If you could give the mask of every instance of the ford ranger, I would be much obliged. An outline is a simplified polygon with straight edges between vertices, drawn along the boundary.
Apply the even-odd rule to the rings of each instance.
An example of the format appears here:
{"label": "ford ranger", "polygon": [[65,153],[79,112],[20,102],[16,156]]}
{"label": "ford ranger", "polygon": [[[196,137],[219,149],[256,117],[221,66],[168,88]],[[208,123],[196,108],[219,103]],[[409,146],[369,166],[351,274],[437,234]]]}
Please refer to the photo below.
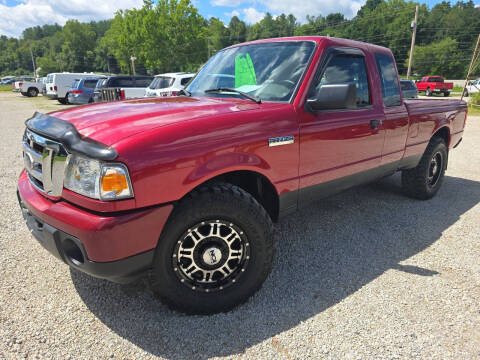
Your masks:
{"label": "ford ranger", "polygon": [[442,185],[450,151],[461,142],[467,114],[466,102],[456,100],[403,100],[394,59],[389,49],[365,43],[329,37],[310,36],[261,40],[231,46],[215,54],[178,97],[145,98],[94,104],[45,114],[37,113],[27,120],[23,141],[24,168],[18,180],[18,199],[29,229],[44,248],[71,267],[100,278],[123,283],[148,275],[152,289],[170,306],[186,313],[213,313],[226,311],[245,301],[259,289],[271,270],[274,254],[274,223],[282,216],[339,191],[400,172],[405,195],[424,200],[432,198]]}

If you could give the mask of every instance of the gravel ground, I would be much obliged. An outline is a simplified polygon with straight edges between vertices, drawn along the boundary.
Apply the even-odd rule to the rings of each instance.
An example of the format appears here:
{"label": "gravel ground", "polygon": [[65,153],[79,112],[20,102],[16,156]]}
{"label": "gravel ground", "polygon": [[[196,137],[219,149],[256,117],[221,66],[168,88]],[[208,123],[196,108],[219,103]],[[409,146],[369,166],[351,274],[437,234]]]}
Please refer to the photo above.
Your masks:
{"label": "gravel ground", "polygon": [[24,120],[37,109],[43,110],[61,107],[42,98],[31,99],[8,93],[0,93],[0,119],[2,140],[0,144],[0,270],[0,359],[34,358],[57,359],[199,359],[220,357],[250,359],[398,359],[480,359],[480,125],[480,117],[469,117],[465,138],[459,148],[452,152],[445,182],[436,198],[425,202],[408,199],[400,194],[398,175],[333,197],[282,220],[277,227],[277,256],[272,273],[262,289],[249,302],[229,313],[210,316],[186,316],[170,311],[152,296],[144,282],[123,286],[92,278],[71,270],[41,248],[29,233],[23,222],[15,195],[16,179],[22,166],[20,139]]}

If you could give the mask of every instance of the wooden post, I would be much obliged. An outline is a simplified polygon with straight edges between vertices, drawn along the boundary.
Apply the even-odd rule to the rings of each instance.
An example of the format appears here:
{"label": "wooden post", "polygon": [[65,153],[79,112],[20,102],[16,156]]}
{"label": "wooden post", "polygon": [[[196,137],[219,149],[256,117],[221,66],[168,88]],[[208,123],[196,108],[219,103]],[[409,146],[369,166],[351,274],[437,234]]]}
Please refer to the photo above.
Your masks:
{"label": "wooden post", "polygon": [[477,56],[477,51],[479,46],[480,40],[480,33],[479,33],[474,51],[472,57],[472,58],[464,85],[464,86],[462,93],[461,98],[462,101],[465,93],[465,90],[469,80],[469,77],[475,66],[474,65],[478,57]]}
{"label": "wooden post", "polygon": [[411,73],[411,69],[413,58],[414,49],[416,36],[417,26],[417,24],[419,7],[418,4],[416,7],[415,14],[413,31],[411,45],[409,60],[407,74],[407,79],[409,79]]}

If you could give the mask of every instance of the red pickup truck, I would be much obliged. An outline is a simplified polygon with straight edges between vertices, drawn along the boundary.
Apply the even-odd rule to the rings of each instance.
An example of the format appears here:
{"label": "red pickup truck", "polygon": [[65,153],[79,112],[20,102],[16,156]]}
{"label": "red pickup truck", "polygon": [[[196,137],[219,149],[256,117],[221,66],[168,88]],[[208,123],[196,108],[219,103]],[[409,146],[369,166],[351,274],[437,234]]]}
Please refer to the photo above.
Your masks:
{"label": "red pickup truck", "polygon": [[448,97],[453,88],[454,83],[446,83],[443,77],[439,76],[425,76],[419,81],[415,83],[419,92],[425,92],[426,96],[430,96],[434,93],[443,93],[444,97]]}
{"label": "red pickup truck", "polygon": [[403,100],[393,56],[389,49],[350,40],[314,36],[261,40],[232,46],[214,54],[179,97],[147,98],[89,105],[45,114],[36,113],[27,121],[23,142],[24,169],[18,179],[18,199],[29,229],[45,248],[69,266],[94,276],[125,283],[148,273],[154,291],[173,308],[190,313],[212,313],[225,311],[245,301],[259,289],[271,270],[274,253],[274,222],[284,215],[339,191],[401,171],[404,192],[413,198],[428,199],[434,196],[442,184],[450,150],[461,142],[467,114],[466,102],[454,100]]}

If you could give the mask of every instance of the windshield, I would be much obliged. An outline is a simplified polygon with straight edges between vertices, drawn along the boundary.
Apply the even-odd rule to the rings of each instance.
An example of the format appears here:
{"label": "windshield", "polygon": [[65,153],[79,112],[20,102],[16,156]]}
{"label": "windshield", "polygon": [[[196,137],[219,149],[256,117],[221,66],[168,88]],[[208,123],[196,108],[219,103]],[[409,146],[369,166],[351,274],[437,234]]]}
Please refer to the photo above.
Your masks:
{"label": "windshield", "polygon": [[148,87],[151,89],[159,89],[166,88],[170,87],[173,83],[174,82],[174,78],[162,76],[157,76],[159,77],[155,77]]}
{"label": "windshield", "polygon": [[219,88],[233,88],[265,101],[289,102],[300,79],[306,68],[315,45],[312,41],[290,41],[288,42],[276,42],[251,44],[231,48],[221,51],[212,57],[188,86],[187,90],[194,96],[239,97],[240,95],[232,92],[212,93],[205,94],[205,90]]}

